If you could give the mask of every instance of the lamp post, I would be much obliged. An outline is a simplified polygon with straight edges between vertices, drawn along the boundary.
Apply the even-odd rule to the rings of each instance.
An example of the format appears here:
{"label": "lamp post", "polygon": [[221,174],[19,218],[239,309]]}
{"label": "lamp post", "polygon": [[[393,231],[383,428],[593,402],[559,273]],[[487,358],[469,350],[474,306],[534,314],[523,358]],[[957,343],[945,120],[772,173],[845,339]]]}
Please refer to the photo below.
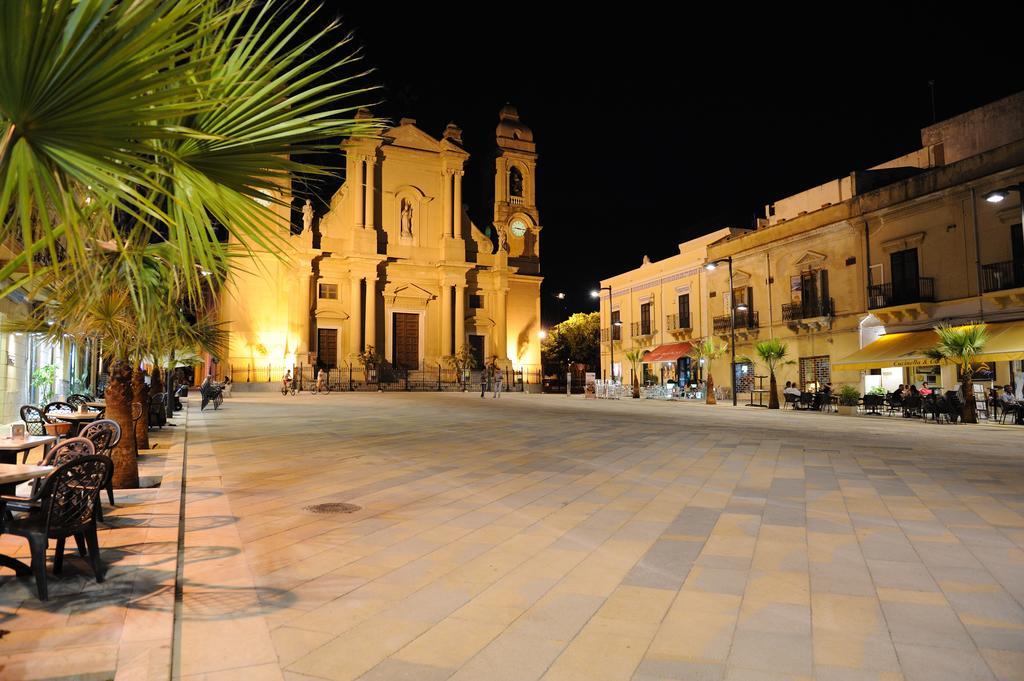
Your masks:
{"label": "lamp post", "polygon": [[744,311],[748,308],[745,303],[737,305],[733,298],[733,260],[731,256],[725,256],[727,257],[706,263],[704,267],[708,271],[714,271],[720,264],[724,262],[728,264],[730,310],[730,352],[731,360],[730,365],[732,374],[731,383],[732,400],[733,406],[737,405],[736,377],[735,332],[735,314],[737,309]]}
{"label": "lamp post", "polygon": [[610,360],[610,376],[613,383],[614,381],[614,329],[621,326],[621,321],[613,322],[611,319],[612,312],[611,307],[612,287],[609,285],[591,291],[591,296],[595,298],[600,298],[600,291],[608,290],[609,297],[609,332]]}

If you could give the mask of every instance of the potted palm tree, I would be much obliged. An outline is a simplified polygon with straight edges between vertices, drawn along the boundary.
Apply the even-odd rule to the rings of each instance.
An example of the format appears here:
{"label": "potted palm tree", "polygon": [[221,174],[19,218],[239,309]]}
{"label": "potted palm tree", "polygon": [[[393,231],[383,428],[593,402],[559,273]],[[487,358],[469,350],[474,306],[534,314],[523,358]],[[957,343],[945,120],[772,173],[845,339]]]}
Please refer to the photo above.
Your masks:
{"label": "potted palm tree", "polygon": [[638,347],[626,352],[626,358],[630,363],[631,367],[632,389],[632,397],[639,400],[640,392],[638,377],[638,367],[642,360],[644,353],[643,349]]}
{"label": "potted palm tree", "polygon": [[977,412],[973,389],[973,376],[975,359],[982,351],[989,338],[987,327],[983,322],[956,327],[941,324],[934,329],[938,337],[938,344],[926,352],[928,356],[936,360],[957,365],[961,373],[961,388],[963,399],[961,414],[963,423],[977,423]]}
{"label": "potted palm tree", "polygon": [[698,361],[698,363],[705,367],[707,376],[706,383],[706,404],[716,404],[716,400],[714,392],[714,382],[711,370],[711,361],[721,356],[724,352],[726,348],[725,344],[716,344],[713,338],[708,337],[691,346],[690,356]]}
{"label": "potted palm tree", "polygon": [[[779,366],[795,363],[786,358],[788,349],[786,344],[774,338],[759,342],[754,346],[758,357],[768,369],[770,377],[769,409],[780,409],[780,404],[778,397],[776,370]],[[751,362],[750,358],[742,358],[743,361]]]}

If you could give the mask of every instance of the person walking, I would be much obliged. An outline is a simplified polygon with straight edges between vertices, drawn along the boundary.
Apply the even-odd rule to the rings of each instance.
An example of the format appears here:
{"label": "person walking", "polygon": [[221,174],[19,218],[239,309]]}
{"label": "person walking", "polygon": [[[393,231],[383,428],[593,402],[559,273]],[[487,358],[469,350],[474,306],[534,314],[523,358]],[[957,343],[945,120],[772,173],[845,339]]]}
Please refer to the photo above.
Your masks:
{"label": "person walking", "polygon": [[318,393],[323,393],[326,391],[327,377],[327,373],[322,366],[321,366],[317,374],[317,378],[316,383]]}
{"label": "person walking", "polygon": [[488,382],[490,367],[485,365],[481,372],[481,393],[480,397],[484,398],[488,388]]}
{"label": "person walking", "polygon": [[494,374],[494,393],[493,397],[498,398],[502,392],[503,376],[501,369],[496,367]]}

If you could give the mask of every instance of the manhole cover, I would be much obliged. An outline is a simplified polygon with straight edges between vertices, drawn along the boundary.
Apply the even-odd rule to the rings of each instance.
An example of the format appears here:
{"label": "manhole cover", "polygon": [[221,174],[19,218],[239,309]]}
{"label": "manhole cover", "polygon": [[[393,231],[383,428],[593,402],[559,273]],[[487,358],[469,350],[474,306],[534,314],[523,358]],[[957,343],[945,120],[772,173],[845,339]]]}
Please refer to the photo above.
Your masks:
{"label": "manhole cover", "polygon": [[362,509],[360,507],[353,504],[337,502],[335,503],[323,503],[305,507],[305,510],[319,514],[343,514],[352,513]]}

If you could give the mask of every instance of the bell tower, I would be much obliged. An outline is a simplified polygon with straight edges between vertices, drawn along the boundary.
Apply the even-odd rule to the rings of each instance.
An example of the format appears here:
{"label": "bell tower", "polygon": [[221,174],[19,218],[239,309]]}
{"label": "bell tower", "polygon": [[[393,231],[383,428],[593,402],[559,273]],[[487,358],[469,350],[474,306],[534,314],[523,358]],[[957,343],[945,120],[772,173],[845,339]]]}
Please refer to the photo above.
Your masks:
{"label": "bell tower", "polygon": [[496,129],[497,150],[495,164],[494,225],[500,236],[499,247],[507,248],[509,264],[517,267],[521,274],[540,274],[539,235],[541,228],[536,203],[536,147],[531,129],[521,122],[517,109],[510,104],[506,104],[499,113],[499,122]]}

